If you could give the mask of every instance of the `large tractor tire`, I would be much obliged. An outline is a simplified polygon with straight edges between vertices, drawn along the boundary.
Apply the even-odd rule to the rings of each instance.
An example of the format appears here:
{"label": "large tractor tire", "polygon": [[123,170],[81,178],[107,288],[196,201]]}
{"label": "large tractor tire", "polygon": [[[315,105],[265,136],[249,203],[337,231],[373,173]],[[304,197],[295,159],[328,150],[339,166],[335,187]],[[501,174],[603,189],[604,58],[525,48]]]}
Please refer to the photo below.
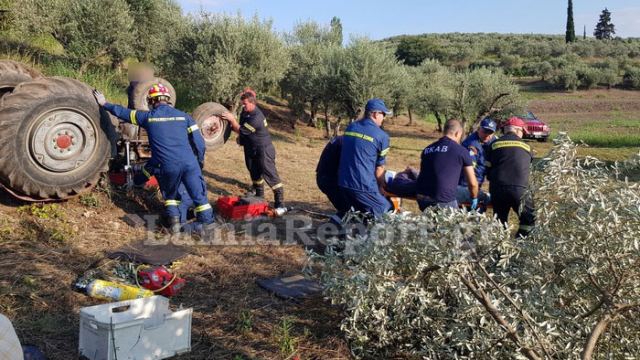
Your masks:
{"label": "large tractor tire", "polygon": [[109,142],[101,127],[99,107],[92,95],[90,87],[73,79],[57,77],[43,78],[19,84],[12,93],[4,97],[0,109],[0,180],[13,194],[18,194],[20,198],[33,201],[59,199],[67,199],[90,189],[98,182],[101,173],[107,170],[110,151]]}
{"label": "large tractor tire", "polygon": [[229,111],[222,105],[214,102],[208,102],[200,105],[195,109],[192,116],[197,123],[204,138],[208,150],[212,150],[221,147],[229,138],[231,131],[229,123],[221,118],[222,114]]}
{"label": "large tractor tire", "polygon": [[162,78],[157,77],[152,79],[138,83],[135,87],[133,94],[133,105],[135,109],[147,111],[149,109],[147,101],[148,90],[153,84],[160,83],[167,87],[170,93],[171,97],[171,103],[175,104],[177,99],[176,96],[176,92],[173,86],[166,80]]}
{"label": "large tractor tire", "polygon": [[18,84],[38,78],[43,76],[36,70],[14,61],[8,60],[0,60],[0,100],[5,95],[11,93]]}

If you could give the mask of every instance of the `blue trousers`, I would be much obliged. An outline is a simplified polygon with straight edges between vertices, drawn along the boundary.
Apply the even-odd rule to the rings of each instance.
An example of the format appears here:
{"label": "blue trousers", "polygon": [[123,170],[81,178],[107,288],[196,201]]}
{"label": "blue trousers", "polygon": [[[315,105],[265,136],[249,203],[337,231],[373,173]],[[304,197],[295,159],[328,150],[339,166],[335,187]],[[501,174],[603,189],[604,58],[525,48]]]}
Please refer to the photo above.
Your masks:
{"label": "blue trousers", "polygon": [[380,192],[366,192],[349,189],[343,187],[339,187],[339,190],[347,201],[348,206],[353,208],[358,211],[372,214],[376,217],[380,216],[391,209],[392,205],[389,200],[384,197]]}
{"label": "blue trousers", "polygon": [[187,194],[195,206],[195,212],[197,221],[206,224],[213,222],[213,210],[208,201],[206,185],[200,168],[195,159],[186,163],[168,164],[159,168],[160,176],[158,177],[159,185],[164,197],[166,214],[170,218],[181,217],[179,205],[181,205],[180,194],[180,186],[183,185]]}
{"label": "blue trousers", "polygon": [[317,185],[320,190],[327,196],[329,200],[335,208],[337,212],[338,217],[342,218],[349,209],[349,205],[341,190],[339,189],[338,185],[338,181],[336,177],[332,177],[317,175]]}
{"label": "blue trousers", "polygon": [[[187,222],[188,218],[188,210],[194,206],[194,202],[190,196],[184,184],[185,183],[180,183],[178,189],[178,195],[177,200],[179,201],[178,208],[179,215],[180,219],[180,223],[183,224]],[[161,190],[164,199],[166,199],[165,193]]]}

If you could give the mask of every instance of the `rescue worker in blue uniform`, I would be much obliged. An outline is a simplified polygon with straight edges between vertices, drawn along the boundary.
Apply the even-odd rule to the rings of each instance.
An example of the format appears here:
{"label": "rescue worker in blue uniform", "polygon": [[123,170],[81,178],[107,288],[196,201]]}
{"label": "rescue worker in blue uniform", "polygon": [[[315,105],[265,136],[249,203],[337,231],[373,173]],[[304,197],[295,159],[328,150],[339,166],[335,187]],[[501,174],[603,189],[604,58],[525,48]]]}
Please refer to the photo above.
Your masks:
{"label": "rescue worker in blue uniform", "polygon": [[[497,123],[492,119],[487,117],[481,121],[477,130],[466,138],[461,145],[467,149],[473,161],[474,172],[478,183],[479,188],[481,188],[486,176],[485,155],[485,148],[489,145],[496,139],[494,134],[497,129]],[[457,194],[456,197],[459,204],[464,203],[469,203],[472,201],[465,175],[461,174],[458,184]],[[490,202],[490,194],[479,189],[478,200],[481,205],[479,209],[484,210]]]}
{"label": "rescue worker in blue uniform", "polygon": [[[183,226],[183,230],[188,218],[188,210],[194,206],[194,202],[189,195],[183,182],[181,182],[178,189],[178,195],[177,199],[179,202],[178,209],[180,216],[180,222]],[[145,184],[152,176],[159,177],[159,164],[155,158],[145,163],[142,169],[134,174],[134,184],[139,186]],[[128,109],[135,110],[134,101],[134,92],[139,82],[136,78],[141,75],[139,73],[144,71],[151,72],[151,77],[153,74],[151,69],[147,66],[144,66],[132,69],[133,73],[128,86],[126,90],[128,99],[127,106]],[[192,148],[197,157],[197,150],[194,146],[192,141]],[[161,191],[164,200],[165,196],[166,195]]]}
{"label": "rescue worker in blue uniform", "polygon": [[[209,224],[213,222],[213,210],[208,201],[206,184],[202,175],[201,169],[204,163],[205,143],[196,123],[189,115],[172,107],[169,102],[170,98],[169,92],[163,84],[155,84],[149,90],[148,98],[152,110],[148,111],[131,110],[115,104],[108,103],[103,94],[94,89],[94,95],[99,105],[121,120],[141,127],[147,130],[153,160],[159,164],[159,174],[158,181],[165,200],[165,209],[171,231],[175,233],[180,231],[180,217],[178,195],[179,184],[183,182],[187,191],[196,205],[195,210],[197,221],[202,224]],[[197,150],[197,158],[192,149],[192,144]]]}
{"label": "rescue worker in blue uniform", "polygon": [[460,145],[463,129],[460,120],[450,119],[444,125],[444,136],[424,149],[421,155],[421,164],[417,182],[417,199],[420,210],[424,211],[427,207],[457,208],[458,204],[456,199],[457,185],[460,174],[464,175],[468,183],[468,188],[471,195],[471,209],[476,210],[478,203],[478,184],[473,169],[473,163],[468,151]]}
{"label": "rescue worker in blue uniform", "polygon": [[384,175],[385,171],[384,167],[387,154],[389,150],[390,142],[388,134],[380,128],[386,115],[391,113],[381,99],[373,98],[367,102],[363,118],[352,123],[345,129],[338,171],[338,185],[346,200],[348,205],[358,211],[371,214],[377,217],[390,210],[392,205],[383,195],[382,190],[385,180]]}
{"label": "rescue worker in blue uniform", "polygon": [[257,106],[256,94],[252,89],[246,88],[241,96],[241,101],[243,108],[239,123],[231,113],[224,113],[221,117],[228,121],[233,131],[239,134],[238,139],[238,144],[242,146],[244,150],[245,164],[250,174],[255,196],[264,197],[264,183],[270,186],[274,194],[274,208],[284,208],[284,189],[275,164],[276,154],[268,128],[268,123],[265,116]]}
{"label": "rescue worker in blue uniform", "polygon": [[343,140],[343,136],[336,136],[330,140],[322,151],[316,170],[316,181],[318,187],[328,198],[337,211],[337,213],[331,217],[331,221],[337,224],[341,224],[343,217],[349,209],[347,202],[342,193],[338,187],[338,174]]}
{"label": "rescue worker in blue uniform", "polygon": [[526,190],[528,186],[532,156],[530,147],[521,139],[527,128],[523,120],[514,116],[506,122],[503,128],[504,135],[492,143],[486,154],[486,164],[488,168],[488,178],[490,182],[490,190],[492,197],[493,210],[499,220],[506,226],[511,208],[519,215],[519,228],[515,236],[527,236],[532,230],[535,225],[535,212],[532,198],[526,195]]}

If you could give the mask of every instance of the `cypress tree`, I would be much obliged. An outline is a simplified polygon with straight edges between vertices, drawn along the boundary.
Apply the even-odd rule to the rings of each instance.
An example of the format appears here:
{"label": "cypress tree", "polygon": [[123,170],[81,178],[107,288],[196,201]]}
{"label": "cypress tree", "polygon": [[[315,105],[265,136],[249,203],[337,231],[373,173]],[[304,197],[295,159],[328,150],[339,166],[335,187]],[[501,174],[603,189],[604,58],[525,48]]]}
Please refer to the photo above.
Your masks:
{"label": "cypress tree", "polygon": [[565,39],[566,43],[573,42],[577,41],[576,40],[575,29],[573,15],[573,7],[572,0],[568,0],[567,17],[566,30]]}
{"label": "cypress tree", "polygon": [[584,25],[583,40],[586,40],[586,25]]}

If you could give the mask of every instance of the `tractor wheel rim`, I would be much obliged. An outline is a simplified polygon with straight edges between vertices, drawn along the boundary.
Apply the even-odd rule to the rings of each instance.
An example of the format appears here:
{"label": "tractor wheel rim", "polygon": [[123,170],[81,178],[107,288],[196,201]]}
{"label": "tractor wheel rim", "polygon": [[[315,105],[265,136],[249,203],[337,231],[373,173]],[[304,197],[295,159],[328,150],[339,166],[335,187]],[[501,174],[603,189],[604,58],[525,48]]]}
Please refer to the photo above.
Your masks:
{"label": "tractor wheel rim", "polygon": [[87,115],[74,109],[54,109],[40,116],[35,123],[36,124],[31,133],[30,149],[33,158],[38,165],[47,170],[58,173],[71,171],[80,167],[90,159],[96,148],[96,129],[92,122]]}
{"label": "tractor wheel rim", "polygon": [[203,120],[201,128],[201,132],[205,140],[212,141],[218,138],[222,133],[224,129],[223,122],[219,116],[211,116]]}

